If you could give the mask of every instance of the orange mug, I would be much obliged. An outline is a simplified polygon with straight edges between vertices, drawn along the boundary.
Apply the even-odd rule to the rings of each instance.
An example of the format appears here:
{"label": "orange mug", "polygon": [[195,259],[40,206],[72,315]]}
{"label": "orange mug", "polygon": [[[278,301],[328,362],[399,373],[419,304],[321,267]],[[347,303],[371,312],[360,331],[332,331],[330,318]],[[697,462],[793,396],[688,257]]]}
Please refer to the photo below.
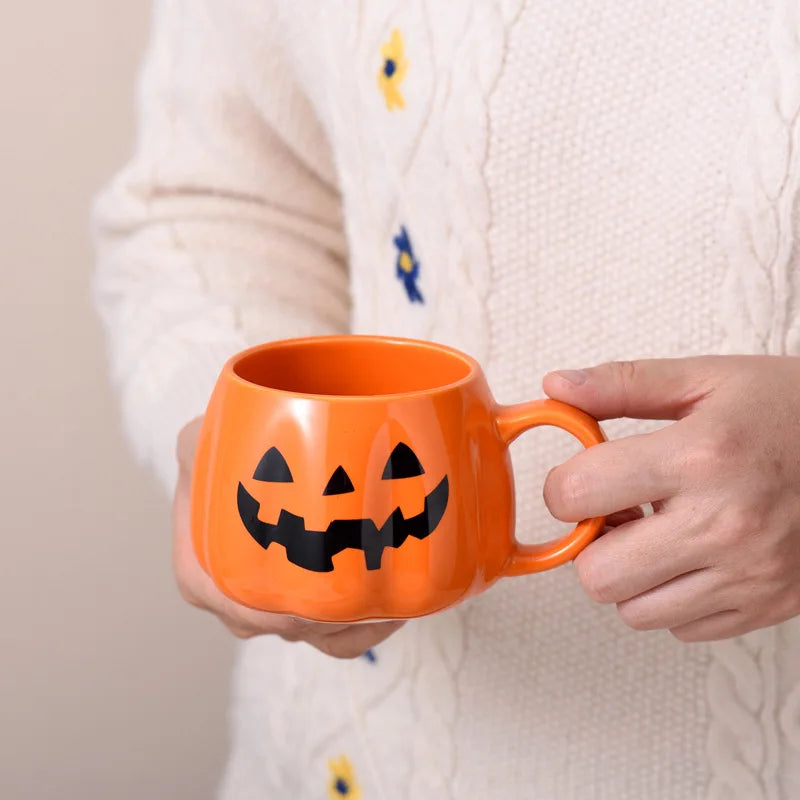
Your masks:
{"label": "orange mug", "polygon": [[274,342],[246,350],[226,362],[211,397],[199,437],[193,472],[191,523],[194,548],[201,565],[225,594],[248,607],[322,621],[342,622],[416,617],[439,611],[486,589],[499,578],[547,570],[570,560],[600,532],[605,518],[586,519],[564,537],[542,544],[520,544],[514,537],[514,488],[508,445],[523,431],[543,424],[563,428],[588,447],[606,440],[596,421],[578,409],[549,399],[503,407],[495,403],[478,362],[459,351],[429,342],[369,336],[329,336]]}

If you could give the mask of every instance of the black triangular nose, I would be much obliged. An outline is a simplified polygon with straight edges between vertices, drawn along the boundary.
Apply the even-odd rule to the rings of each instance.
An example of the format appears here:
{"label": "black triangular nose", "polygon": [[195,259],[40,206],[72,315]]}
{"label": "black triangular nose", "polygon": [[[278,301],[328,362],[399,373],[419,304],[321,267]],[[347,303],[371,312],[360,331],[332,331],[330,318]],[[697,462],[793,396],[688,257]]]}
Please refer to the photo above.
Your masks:
{"label": "black triangular nose", "polygon": [[338,466],[332,475],[323,493],[324,496],[348,493],[354,491],[354,487],[351,480],[342,466]]}

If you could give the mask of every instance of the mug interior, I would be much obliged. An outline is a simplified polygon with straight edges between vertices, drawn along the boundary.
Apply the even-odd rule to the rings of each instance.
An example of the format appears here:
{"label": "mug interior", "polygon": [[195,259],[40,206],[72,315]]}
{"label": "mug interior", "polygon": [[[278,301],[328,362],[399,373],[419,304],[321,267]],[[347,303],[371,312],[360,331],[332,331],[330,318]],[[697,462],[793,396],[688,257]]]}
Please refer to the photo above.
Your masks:
{"label": "mug interior", "polygon": [[473,373],[473,365],[469,359],[455,351],[432,344],[399,339],[384,339],[369,337],[346,336],[274,343],[245,354],[233,364],[233,372],[242,379],[259,386],[299,394],[333,396],[380,396],[435,391],[466,380]]}

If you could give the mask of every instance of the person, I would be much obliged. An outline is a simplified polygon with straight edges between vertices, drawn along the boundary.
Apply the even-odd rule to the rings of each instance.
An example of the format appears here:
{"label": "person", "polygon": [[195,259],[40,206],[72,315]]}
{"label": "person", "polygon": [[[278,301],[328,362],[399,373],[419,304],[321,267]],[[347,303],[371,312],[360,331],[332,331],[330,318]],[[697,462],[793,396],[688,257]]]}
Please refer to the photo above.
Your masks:
{"label": "person", "polygon": [[[800,798],[800,267],[800,6],[793,0],[534,3],[522,0],[447,3],[158,0],[140,89],[135,157],[101,194],[94,212],[98,262],[94,285],[130,444],[174,495],[175,569],[185,599],[216,614],[242,640],[233,689],[231,752],[219,790],[221,798],[532,798],[536,800]],[[435,340],[466,350],[482,364],[499,403],[519,402],[546,393],[603,419],[609,442],[578,454],[566,435],[535,431],[514,444],[518,537],[524,541],[550,538],[580,518],[611,514],[609,530],[568,565],[540,575],[502,580],[485,593],[442,613],[400,624],[326,625],[245,609],[226,599],[199,567],[189,545],[187,498],[198,421],[223,361],[246,346],[275,339],[347,331]]]}

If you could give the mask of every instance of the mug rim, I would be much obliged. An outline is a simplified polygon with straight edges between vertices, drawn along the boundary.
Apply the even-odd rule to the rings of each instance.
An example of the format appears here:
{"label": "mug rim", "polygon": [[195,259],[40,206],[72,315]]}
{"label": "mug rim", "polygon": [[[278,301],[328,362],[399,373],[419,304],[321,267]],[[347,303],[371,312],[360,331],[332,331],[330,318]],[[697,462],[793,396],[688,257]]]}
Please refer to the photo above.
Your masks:
{"label": "mug rim", "polygon": [[[474,358],[456,348],[433,341],[403,337],[365,334],[332,334],[280,339],[256,345],[238,352],[229,358],[223,367],[223,373],[229,381],[242,387],[288,398],[300,398],[314,401],[364,403],[428,397],[435,396],[459,389],[474,381],[481,372],[481,367]],[[457,380],[424,389],[375,394],[343,394],[304,392],[270,386],[255,382],[241,376],[236,369],[245,359],[262,352],[300,347],[351,342],[355,340],[364,343],[371,342],[378,345],[399,345],[429,352],[434,351],[460,361],[467,369],[467,373]]]}

